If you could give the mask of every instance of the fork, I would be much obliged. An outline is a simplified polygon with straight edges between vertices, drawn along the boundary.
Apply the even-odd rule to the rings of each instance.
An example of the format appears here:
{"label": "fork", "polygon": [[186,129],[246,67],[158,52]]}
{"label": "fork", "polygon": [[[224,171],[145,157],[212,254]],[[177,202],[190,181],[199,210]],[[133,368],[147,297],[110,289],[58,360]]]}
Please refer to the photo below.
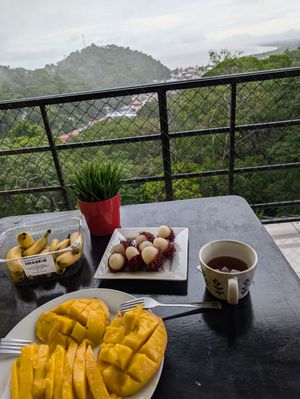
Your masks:
{"label": "fork", "polygon": [[0,341],[0,354],[15,355],[20,354],[23,347],[32,343],[32,341],[13,338],[1,338]]}
{"label": "fork", "polygon": [[207,309],[221,309],[222,307],[221,303],[217,301],[198,302],[184,303],[161,303],[150,297],[141,297],[122,303],[120,308],[121,312],[125,312],[135,307],[140,304],[145,308],[148,309],[160,306],[167,307],[186,307],[202,309],[206,308]]}

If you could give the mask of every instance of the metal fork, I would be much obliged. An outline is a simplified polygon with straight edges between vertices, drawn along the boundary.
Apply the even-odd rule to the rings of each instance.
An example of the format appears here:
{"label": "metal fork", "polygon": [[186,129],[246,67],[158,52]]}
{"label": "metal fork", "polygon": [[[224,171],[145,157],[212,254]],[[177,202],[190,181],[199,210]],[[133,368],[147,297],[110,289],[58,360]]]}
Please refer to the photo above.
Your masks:
{"label": "metal fork", "polygon": [[221,303],[217,301],[198,302],[184,303],[161,303],[150,297],[141,297],[122,303],[120,308],[121,312],[125,312],[135,307],[140,304],[142,304],[144,308],[148,309],[160,306],[169,307],[186,307],[202,309],[221,309],[222,307]]}
{"label": "metal fork", "polygon": [[23,347],[32,343],[32,341],[20,339],[12,338],[1,338],[0,341],[0,354],[15,355],[16,355],[20,354]]}

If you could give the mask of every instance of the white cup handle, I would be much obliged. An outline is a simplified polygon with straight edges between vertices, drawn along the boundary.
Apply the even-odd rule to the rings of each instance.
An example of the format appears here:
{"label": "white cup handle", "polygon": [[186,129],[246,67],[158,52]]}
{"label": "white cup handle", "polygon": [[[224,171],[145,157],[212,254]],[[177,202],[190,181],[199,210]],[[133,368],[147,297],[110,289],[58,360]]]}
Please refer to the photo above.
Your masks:
{"label": "white cup handle", "polygon": [[229,279],[228,280],[227,299],[227,301],[228,303],[233,305],[238,304],[239,296],[238,285],[238,281],[236,277],[234,277]]}

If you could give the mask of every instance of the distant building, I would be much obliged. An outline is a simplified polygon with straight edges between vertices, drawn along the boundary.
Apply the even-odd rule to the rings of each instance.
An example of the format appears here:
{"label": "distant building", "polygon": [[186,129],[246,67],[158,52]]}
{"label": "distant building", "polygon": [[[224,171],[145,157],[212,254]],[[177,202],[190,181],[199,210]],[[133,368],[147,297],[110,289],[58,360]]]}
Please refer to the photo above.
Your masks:
{"label": "distant building", "polygon": [[175,70],[171,71],[171,77],[173,81],[176,80],[185,80],[198,79],[202,77],[203,73],[203,72],[202,68],[198,67],[189,67],[185,68],[176,68]]}

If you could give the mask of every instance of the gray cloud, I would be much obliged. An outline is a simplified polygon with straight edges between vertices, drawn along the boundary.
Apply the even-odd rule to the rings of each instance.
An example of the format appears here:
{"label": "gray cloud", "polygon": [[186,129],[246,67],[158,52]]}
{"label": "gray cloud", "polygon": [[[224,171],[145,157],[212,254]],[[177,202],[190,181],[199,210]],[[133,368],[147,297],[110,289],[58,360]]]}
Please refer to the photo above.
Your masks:
{"label": "gray cloud", "polygon": [[208,49],[226,46],[233,50],[237,47],[255,47],[262,43],[291,35],[299,35],[297,29],[300,24],[300,5],[298,0],[289,0],[284,3],[280,0],[254,0],[247,2],[240,0],[211,0],[206,2],[198,0],[151,0],[132,0],[128,2],[120,0],[91,0],[87,1],[77,0],[54,0],[46,3],[39,0],[12,0],[1,5],[0,24],[0,64],[30,68],[42,67],[47,63],[56,63],[72,51],[82,48],[85,40],[87,46],[93,42],[99,45],[114,44],[130,47],[152,55],[172,67],[206,62]]}

